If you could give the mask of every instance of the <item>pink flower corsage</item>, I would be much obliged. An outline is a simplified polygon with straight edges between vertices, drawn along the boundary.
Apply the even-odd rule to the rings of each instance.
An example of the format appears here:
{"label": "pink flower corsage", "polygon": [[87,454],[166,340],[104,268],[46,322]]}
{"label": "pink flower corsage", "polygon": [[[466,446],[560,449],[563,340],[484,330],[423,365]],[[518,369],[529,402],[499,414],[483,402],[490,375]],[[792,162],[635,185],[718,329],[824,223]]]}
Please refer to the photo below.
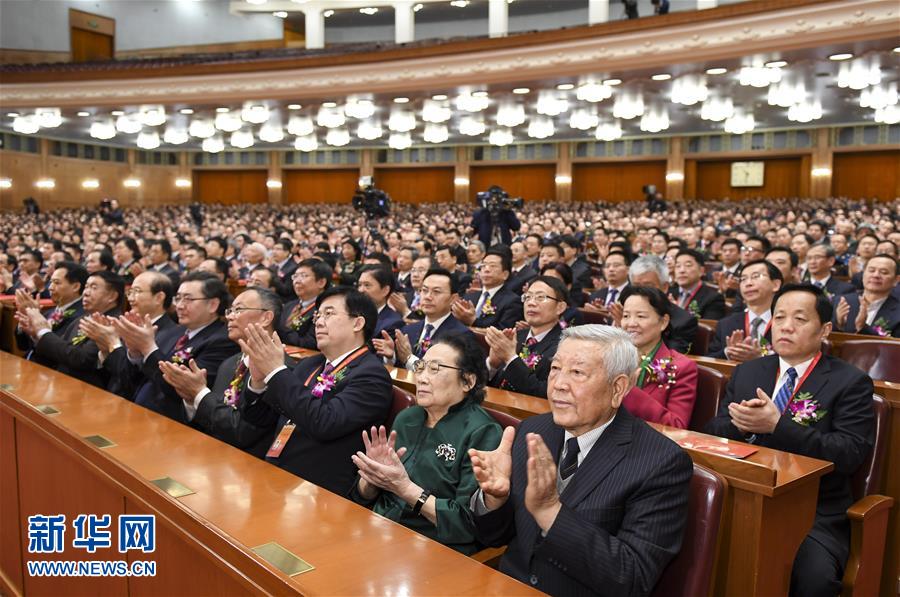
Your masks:
{"label": "pink flower corsage", "polygon": [[241,388],[243,384],[247,369],[242,362],[237,369],[236,373],[224,393],[224,403],[230,406],[234,409],[237,409],[237,403]]}
{"label": "pink flower corsage", "polygon": [[178,350],[174,352],[171,358],[171,362],[178,364],[186,364],[191,358],[191,352],[192,348],[191,346]]}
{"label": "pink flower corsage", "polygon": [[802,392],[789,403],[788,408],[792,420],[800,425],[807,426],[818,421],[824,417],[828,411],[824,410],[820,410],[818,401],[812,399],[812,395],[808,392]]}
{"label": "pink flower corsage", "polygon": [[880,317],[870,326],[877,335],[881,337],[886,337],[890,335],[888,329],[888,324],[886,320],[882,317]]}
{"label": "pink flower corsage", "polygon": [[539,363],[542,359],[542,355],[536,353],[532,353],[526,344],[518,355],[529,369],[535,370]]}
{"label": "pink flower corsage", "polygon": [[48,317],[48,321],[51,325],[51,328],[54,330],[60,325],[63,320],[70,317],[74,315],[76,309],[69,309],[65,311],[56,310]]}
{"label": "pink flower corsage", "polygon": [[427,338],[429,339],[424,339],[416,345],[416,354],[424,354],[430,348],[431,342],[431,338]]}
{"label": "pink flower corsage", "polygon": [[665,387],[669,388],[675,385],[676,381],[677,366],[673,361],[672,357],[658,358],[644,365],[646,373],[645,385],[655,383],[661,388]]}
{"label": "pink flower corsage", "polygon": [[345,370],[342,369],[337,375],[327,374],[321,374],[316,378],[317,382],[311,391],[312,395],[318,398],[321,398],[325,392],[331,391],[337,383],[341,381],[345,375]]}

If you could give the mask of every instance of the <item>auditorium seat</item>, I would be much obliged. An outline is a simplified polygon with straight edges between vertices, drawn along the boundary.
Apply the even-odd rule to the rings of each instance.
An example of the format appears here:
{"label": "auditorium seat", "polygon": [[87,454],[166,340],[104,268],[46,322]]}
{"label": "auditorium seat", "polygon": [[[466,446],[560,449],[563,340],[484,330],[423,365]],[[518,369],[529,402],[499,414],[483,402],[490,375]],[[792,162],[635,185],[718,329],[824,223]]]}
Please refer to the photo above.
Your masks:
{"label": "auditorium seat", "polygon": [[705,366],[698,365],[698,374],[697,395],[688,429],[695,431],[702,432],[704,427],[716,414],[720,402],[724,396],[728,379],[720,372]]}
{"label": "auditorium seat", "polygon": [[844,342],[841,348],[841,358],[851,364],[866,372],[874,380],[887,381],[896,383],[900,382],[900,342],[892,341],[874,340],[851,340]]}
{"label": "auditorium seat", "polygon": [[510,414],[490,408],[482,406],[495,420],[504,429],[509,426],[511,426],[517,429],[522,420]]}
{"label": "auditorium seat", "polygon": [[873,446],[865,461],[852,479],[852,487],[856,501],[847,511],[851,526],[851,545],[850,554],[843,578],[843,596],[878,595],[884,556],[889,512],[894,501],[891,497],[875,494],[880,488],[885,456],[889,407],[886,401],[880,395],[873,395],[873,408],[875,415],[875,430]]}
{"label": "auditorium seat", "polygon": [[709,345],[715,333],[715,328],[701,322],[698,322],[697,331],[693,342],[690,347],[689,354],[697,356],[705,356],[708,352]]}
{"label": "auditorium seat", "polygon": [[385,425],[388,430],[392,428],[394,420],[400,411],[412,406],[416,403],[413,395],[393,384],[392,389],[392,405]]}
{"label": "auditorium seat", "polygon": [[658,581],[652,595],[662,597],[692,597],[709,595],[714,567],[722,513],[728,484],[724,477],[713,471],[695,463],[690,484],[690,492],[687,519],[681,550],[669,564]]}
{"label": "auditorium seat", "polygon": [[587,310],[582,308],[577,310],[581,315],[583,319],[584,324],[608,324],[608,318],[601,314],[593,311]]}

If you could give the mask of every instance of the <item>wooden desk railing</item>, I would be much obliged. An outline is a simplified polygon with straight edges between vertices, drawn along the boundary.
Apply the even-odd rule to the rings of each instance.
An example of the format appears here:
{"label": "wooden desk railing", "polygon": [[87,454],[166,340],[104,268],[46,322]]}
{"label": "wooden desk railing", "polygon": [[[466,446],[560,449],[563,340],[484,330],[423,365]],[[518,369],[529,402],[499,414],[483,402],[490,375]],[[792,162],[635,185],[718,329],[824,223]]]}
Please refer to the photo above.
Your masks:
{"label": "wooden desk railing", "polygon": [[[359,595],[366,594],[521,595],[538,594],[529,587],[340,497],[197,431],[79,381],[5,353],[0,353],[0,378],[6,387],[0,394],[0,554],[0,594],[266,594]],[[66,553],[51,557],[27,553],[27,516],[35,514],[65,514],[67,525],[80,513],[113,514],[127,513],[156,514],[156,551],[136,559],[157,561],[156,577],[134,578],[30,577],[23,571],[24,560],[124,560],[126,556],[100,549],[93,555],[71,547],[72,530],[66,533]],[[314,570],[288,577],[250,549],[274,541],[314,566]],[[196,492],[174,500],[148,480],[171,477]],[[115,443],[102,451],[82,438],[98,433]],[[37,407],[52,406],[59,414],[46,415]]]}

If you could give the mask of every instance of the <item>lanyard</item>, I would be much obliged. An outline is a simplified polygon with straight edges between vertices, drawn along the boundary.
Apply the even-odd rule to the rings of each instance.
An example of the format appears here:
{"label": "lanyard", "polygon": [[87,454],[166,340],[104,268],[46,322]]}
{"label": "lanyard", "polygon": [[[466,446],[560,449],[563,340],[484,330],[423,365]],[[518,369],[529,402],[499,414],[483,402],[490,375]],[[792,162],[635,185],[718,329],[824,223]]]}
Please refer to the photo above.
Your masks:
{"label": "lanyard", "polygon": [[[814,358],[804,374],[795,385],[791,395],[785,406],[784,413],[792,401],[805,381],[816,366],[822,355],[820,351]],[[780,365],[775,380],[776,386],[781,376]]]}
{"label": "lanyard", "polygon": [[[746,310],[745,313],[745,326],[744,324],[745,338],[750,337],[750,329],[749,310]],[[770,331],[772,324],[772,319],[771,316],[767,323],[764,331],[762,336],[766,336]]]}
{"label": "lanyard", "polygon": [[656,345],[648,356],[642,358],[640,374],[637,381],[637,385],[639,388],[643,388],[646,375],[649,367],[662,344],[662,339]]}
{"label": "lanyard", "polygon": [[695,288],[686,301],[683,302],[683,308],[688,308],[688,307],[699,291],[703,284],[701,280]]}
{"label": "lanyard", "polygon": [[[359,357],[368,352],[368,348],[364,345],[350,355],[341,362],[339,366],[334,369],[330,374],[332,377],[336,377],[339,372]],[[312,373],[310,375],[304,383],[304,387],[308,387],[311,380],[315,377],[324,369],[324,364],[322,367],[317,369]]]}

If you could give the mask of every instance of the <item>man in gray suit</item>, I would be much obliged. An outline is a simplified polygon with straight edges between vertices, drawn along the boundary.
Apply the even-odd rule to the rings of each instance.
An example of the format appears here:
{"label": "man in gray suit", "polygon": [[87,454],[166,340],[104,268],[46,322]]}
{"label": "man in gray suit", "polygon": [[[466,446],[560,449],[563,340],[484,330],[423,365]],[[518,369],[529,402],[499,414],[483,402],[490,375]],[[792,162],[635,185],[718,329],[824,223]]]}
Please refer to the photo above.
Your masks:
{"label": "man in gray suit", "polygon": [[645,595],[651,592],[667,564],[680,550],[687,512],[692,463],[690,457],[673,442],[618,406],[632,385],[639,358],[629,335],[617,328],[597,324],[566,328],[552,363],[547,394],[552,412],[524,420],[517,431],[507,427],[500,446],[493,452],[469,451],[475,476],[481,486],[471,500],[477,536],[482,543],[491,546],[509,545],[499,566],[503,572],[550,595]]}

